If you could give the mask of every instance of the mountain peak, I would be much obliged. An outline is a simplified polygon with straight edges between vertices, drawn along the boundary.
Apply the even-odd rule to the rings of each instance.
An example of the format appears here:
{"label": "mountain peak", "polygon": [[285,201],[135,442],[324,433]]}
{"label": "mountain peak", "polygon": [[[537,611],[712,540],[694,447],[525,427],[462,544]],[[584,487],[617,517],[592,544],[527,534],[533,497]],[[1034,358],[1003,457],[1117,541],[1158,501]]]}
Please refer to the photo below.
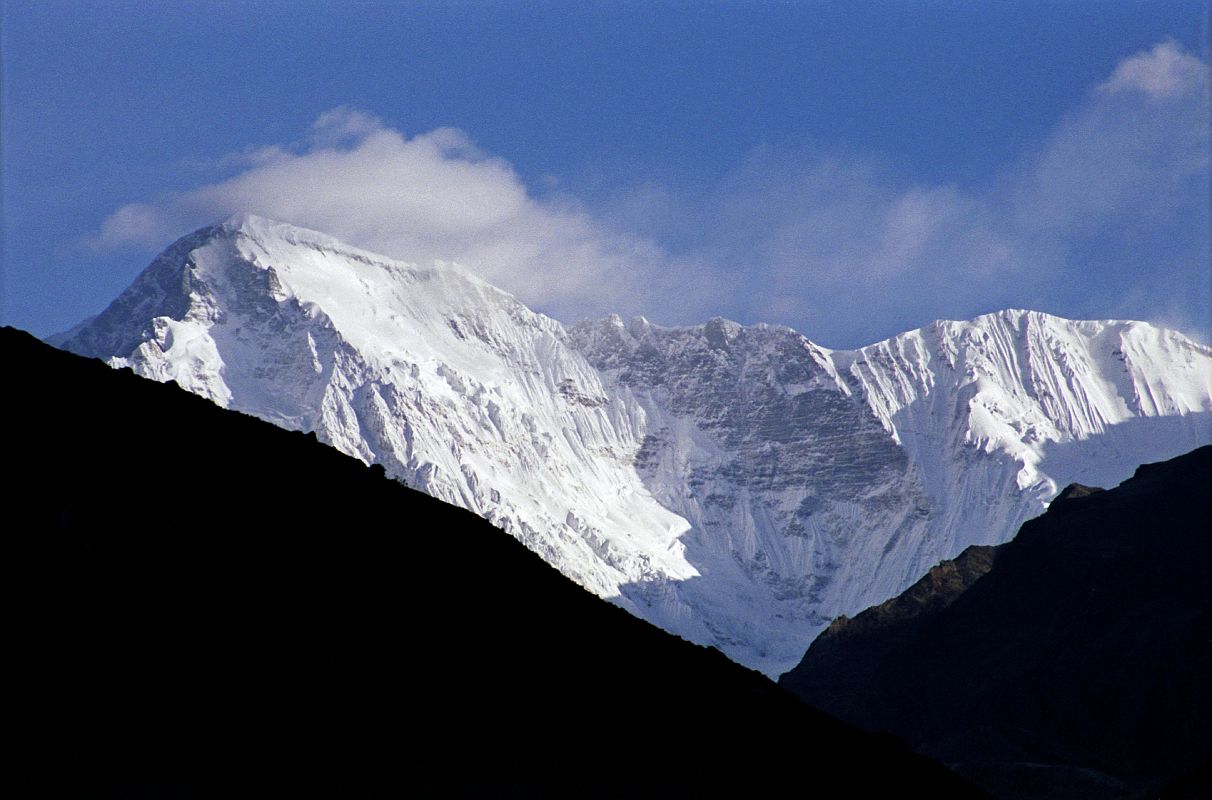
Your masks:
{"label": "mountain peak", "polygon": [[228,237],[244,237],[262,244],[281,243],[288,245],[300,245],[338,253],[349,254],[362,259],[386,262],[395,260],[378,254],[358,248],[328,234],[309,228],[241,211],[209,228]]}
{"label": "mountain peak", "polygon": [[998,544],[1068,482],[1111,484],[1139,462],[1157,460],[1205,441],[1212,400],[1212,352],[1145,329],[1051,319],[1046,325],[991,324],[991,320],[940,324],[845,354],[817,348],[789,328],[712,319],[698,326],[665,327],[615,316],[566,328],[454,265],[417,266],[351,247],[325,234],[242,213],[183,238],[161,254],[109,308],[59,341],[60,346],[183,388],[284,427],[314,431],[321,440],[443,500],[471,509],[523,541],[573,580],[658,625],[773,675],[793,665],[828,620],[887,599],[969,544]]}
{"label": "mountain peak", "polygon": [[214,226],[228,232],[251,232],[253,229],[268,225],[283,224],[276,221],[247,212],[237,212]]}

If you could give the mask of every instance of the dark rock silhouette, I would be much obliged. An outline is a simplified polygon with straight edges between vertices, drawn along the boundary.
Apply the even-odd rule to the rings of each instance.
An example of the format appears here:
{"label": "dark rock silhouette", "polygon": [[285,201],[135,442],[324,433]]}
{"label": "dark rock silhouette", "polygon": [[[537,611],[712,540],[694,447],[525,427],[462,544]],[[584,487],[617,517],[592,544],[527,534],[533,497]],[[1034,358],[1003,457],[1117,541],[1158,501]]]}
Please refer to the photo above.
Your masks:
{"label": "dark rock silhouette", "polygon": [[[813,704],[865,728],[906,737],[918,751],[940,759],[996,795],[1006,798],[1196,796],[1211,789],[1206,765],[1212,752],[1212,489],[1212,446],[1168,461],[1140,467],[1133,478],[1108,491],[1074,485],[1065,489],[1044,515],[1025,524],[1014,540],[986,556],[968,550],[953,564],[944,564],[900,597],[832,627],[812,645],[801,664],[780,679],[781,684]],[[997,556],[965,577],[961,561]]]}
{"label": "dark rock silhouette", "polygon": [[322,791],[333,796],[760,796],[788,790],[815,796],[980,797],[966,782],[888,737],[865,734],[812,709],[767,680],[711,651],[673,637],[582,591],[508,536],[473,515],[412,491],[302,434],[287,432],[180,391],[49,347],[16,330],[0,330],[0,352],[15,382],[3,392],[6,563],[12,602],[6,648],[10,702],[6,703],[4,748],[13,768],[6,781],[28,795],[212,796],[254,790],[267,794]]}
{"label": "dark rock silhouette", "polygon": [[948,606],[993,566],[1000,546],[970,546],[955,559],[943,561],[902,594],[851,618],[839,617],[811,645],[808,656],[796,669],[782,676],[780,683],[796,694],[811,693],[817,706],[830,709],[830,713],[863,727],[880,728],[884,722],[878,709],[872,709],[867,693],[879,689],[885,663],[892,657],[900,657],[899,650],[912,642],[920,628]]}

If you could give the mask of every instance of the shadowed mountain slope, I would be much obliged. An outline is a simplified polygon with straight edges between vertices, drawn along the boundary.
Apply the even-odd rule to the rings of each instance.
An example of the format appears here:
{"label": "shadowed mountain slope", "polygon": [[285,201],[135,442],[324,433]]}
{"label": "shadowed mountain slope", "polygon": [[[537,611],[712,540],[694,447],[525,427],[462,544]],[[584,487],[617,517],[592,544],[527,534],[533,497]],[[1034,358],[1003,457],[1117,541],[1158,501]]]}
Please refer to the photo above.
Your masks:
{"label": "shadowed mountain slope", "polygon": [[4,747],[26,792],[205,797],[240,790],[321,789],[337,796],[374,794],[624,796],[750,796],[794,786],[799,796],[980,796],[957,777],[889,739],[860,732],[804,705],[756,673],[668,634],[581,590],[513,539],[474,515],[408,489],[301,433],[288,432],[165,385],[51,348],[18,331],[4,329],[0,347],[9,375],[21,377],[4,391],[7,579],[16,600],[6,649],[11,671]]}
{"label": "shadowed mountain slope", "polygon": [[881,672],[887,659],[901,656],[900,649],[912,643],[915,635],[992,567],[1002,546],[974,546],[968,548],[955,559],[941,562],[901,595],[864,611],[853,618],[839,617],[812,644],[809,654],[796,669],[784,675],[779,682],[791,690],[812,692],[816,705],[830,709],[830,713],[865,727],[878,728],[883,721],[878,710],[872,710],[867,694],[882,677]]}
{"label": "shadowed mountain slope", "polygon": [[[1156,796],[1164,787],[1199,769],[1212,753],[1212,533],[1212,446],[1168,461],[1139,467],[1134,477],[1108,492],[1077,486],[1065,490],[1044,515],[1025,524],[1015,539],[997,549],[991,568],[965,582],[956,565],[979,554],[971,549],[953,564],[941,566],[899,598],[832,627],[813,644],[800,664],[779,682],[809,702],[861,726],[906,737],[918,751],[942,760],[998,796],[1011,798]],[[1207,773],[1192,782],[1208,790]]]}

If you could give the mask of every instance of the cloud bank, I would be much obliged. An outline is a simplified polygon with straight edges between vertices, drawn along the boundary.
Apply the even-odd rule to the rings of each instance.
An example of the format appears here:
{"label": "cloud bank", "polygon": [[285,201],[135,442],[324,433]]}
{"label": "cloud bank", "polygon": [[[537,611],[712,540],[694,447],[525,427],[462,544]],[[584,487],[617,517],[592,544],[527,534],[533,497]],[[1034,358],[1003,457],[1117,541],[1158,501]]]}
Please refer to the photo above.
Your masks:
{"label": "cloud bank", "polygon": [[[214,184],[119,208],[104,221],[91,244],[101,248],[159,248],[186,231],[243,210],[331,233],[356,245],[409,261],[456,260],[538,309],[568,321],[617,311],[671,324],[696,322],[714,314],[794,325],[827,345],[854,346],[939,317],[961,317],[1012,305],[1142,316],[1142,307],[1207,336],[1208,310],[1190,310],[1191,281],[1208,283],[1208,65],[1169,40],[1124,60],[1042,141],[982,188],[912,182],[876,157],[844,153],[758,147],[714,188],[690,194],[651,184],[624,188],[592,209],[571,199],[538,199],[504,159],[484,152],[462,131],[446,127],[409,137],[362,111],[342,107],[326,111],[299,142],[259,145],[224,157],[218,166],[236,173]],[[1079,284],[1096,273],[1123,281],[1119,297],[1081,298]]]}

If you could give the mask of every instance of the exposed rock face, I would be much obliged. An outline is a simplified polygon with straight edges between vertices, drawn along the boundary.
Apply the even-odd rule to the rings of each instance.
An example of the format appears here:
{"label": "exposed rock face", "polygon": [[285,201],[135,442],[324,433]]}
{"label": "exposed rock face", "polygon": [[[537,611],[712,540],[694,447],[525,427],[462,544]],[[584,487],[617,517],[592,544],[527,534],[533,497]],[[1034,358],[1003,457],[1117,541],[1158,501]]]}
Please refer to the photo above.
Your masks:
{"label": "exposed rock face", "polygon": [[[1177,459],[1141,467],[1133,478],[1108,492],[1073,486],[1042,516],[1025,524],[1014,540],[997,548],[995,561],[981,577],[962,588],[984,565],[945,565],[897,599],[831,628],[811,645],[803,661],[779,682],[811,703],[867,729],[895,733],[1003,798],[1068,797],[1099,798],[1155,796],[1168,784],[1196,771],[1212,756],[1212,566],[1212,503],[1212,447],[1205,446]],[[1207,792],[1207,773],[1195,781]]]}
{"label": "exposed rock face", "polygon": [[[717,318],[699,328],[661,329],[639,319],[626,328],[617,320],[572,328],[573,339],[616,392],[629,391],[646,413],[646,435],[636,461],[637,470],[658,502],[690,522],[690,531],[682,537],[690,563],[712,565],[710,576],[678,583],[678,606],[650,602],[658,625],[673,626],[681,607],[711,609],[701,616],[711,636],[735,649],[745,646],[754,615],[735,599],[747,597],[785,622],[778,633],[759,645],[759,658],[782,660],[799,645],[802,630],[820,630],[833,610],[852,607],[858,597],[876,596],[902,583],[905,572],[914,572],[919,548],[930,533],[930,503],[917,470],[858,395],[842,380],[827,353],[790,329],[761,326],[746,328]],[[641,598],[668,588],[656,584],[628,588]]]}
{"label": "exposed rock face", "polygon": [[566,329],[452,264],[410,265],[352,248],[322,234],[245,215],[185,237],[159,257],[106,311],[54,340],[70,351],[101,358],[291,429],[314,430],[320,439],[446,501],[466,507],[502,527],[578,583],[665,628],[773,675],[792,667],[828,620],[890,598],[967,545],[1002,543],[1070,481],[1112,484],[1139,462],[1164,458],[1212,440],[1212,351],[1176,333],[1133,322],[1074,322],[1032,312],[1006,311],[965,322],[941,322],[856,351],[829,351],[786,328],[713,320],[704,325],[673,329],[613,318]]}

